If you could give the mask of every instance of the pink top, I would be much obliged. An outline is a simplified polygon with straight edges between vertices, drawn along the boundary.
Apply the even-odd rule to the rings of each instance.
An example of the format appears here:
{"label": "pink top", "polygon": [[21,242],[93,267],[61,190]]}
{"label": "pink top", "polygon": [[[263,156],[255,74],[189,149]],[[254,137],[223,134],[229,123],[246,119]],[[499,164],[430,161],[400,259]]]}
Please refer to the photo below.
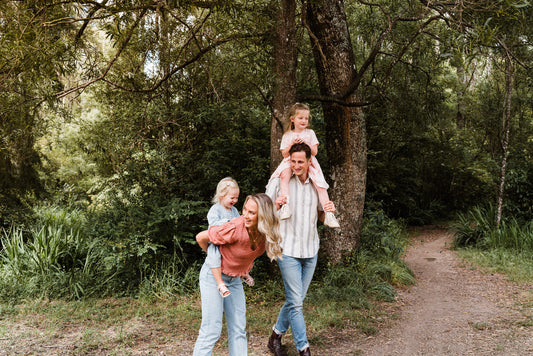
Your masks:
{"label": "pink top", "polygon": [[249,236],[246,228],[244,225],[244,217],[241,216],[219,226],[213,226],[209,228],[209,238],[212,243],[219,246],[219,249],[222,256],[221,263],[221,270],[224,274],[235,277],[245,275],[249,272],[253,265],[253,261],[265,252],[265,243],[264,239],[254,250],[251,249]]}
{"label": "pink top", "polygon": [[[297,133],[292,130],[288,131],[283,135],[280,146],[281,151],[291,146],[294,139],[297,138],[301,138],[304,142],[310,146],[320,144],[313,130],[309,129],[306,129],[301,132]],[[318,186],[322,188],[328,189],[329,187],[324,177],[323,173],[316,157],[312,155],[308,174],[312,181]],[[290,167],[290,157],[285,157],[270,178],[270,180],[280,177],[282,171]]]}

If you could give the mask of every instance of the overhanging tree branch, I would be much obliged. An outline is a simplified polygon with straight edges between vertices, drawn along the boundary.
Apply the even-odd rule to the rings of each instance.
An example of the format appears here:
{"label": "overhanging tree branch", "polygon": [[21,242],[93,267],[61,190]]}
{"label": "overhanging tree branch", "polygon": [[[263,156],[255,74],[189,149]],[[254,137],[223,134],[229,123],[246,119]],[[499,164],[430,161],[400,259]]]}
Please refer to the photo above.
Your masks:
{"label": "overhanging tree branch", "polygon": [[142,93],[151,92],[159,88],[159,87],[176,73],[184,68],[200,59],[204,55],[213,49],[223,44],[238,38],[242,38],[242,36],[231,36],[223,40],[218,41],[209,45],[209,46],[202,48],[192,57],[186,61],[179,65],[173,69],[168,73],[160,80],[151,87],[146,89],[140,89],[128,87],[119,84],[111,81],[103,77],[99,79],[119,89],[131,92],[138,92]]}
{"label": "overhanging tree branch", "polygon": [[383,82],[386,83],[389,77],[392,70],[411,46],[415,39],[422,33],[424,33],[424,29],[430,24],[434,21],[440,19],[440,16],[432,16],[423,23],[419,28],[404,45],[403,47],[395,57],[395,60],[390,64],[385,73],[384,80]]}
{"label": "overhanging tree branch", "polygon": [[89,19],[86,19],[80,29],[79,29],[77,34],[75,38],[75,43],[77,43],[82,36],[90,21],[90,20],[94,15],[97,11],[107,4],[108,0],[104,0],[102,3],[95,6],[89,11]]}
{"label": "overhanging tree branch", "polygon": [[[332,97],[315,94],[300,94],[298,97],[302,100],[313,100],[325,102],[331,102],[348,107],[361,107],[371,105],[372,101],[349,103],[346,99],[350,96],[360,87],[362,79],[370,67],[374,65],[378,55],[382,54],[381,49],[384,42],[391,33],[395,24],[399,22],[414,22],[426,19],[431,9],[427,6],[424,11],[417,16],[403,16],[410,9],[407,8],[401,11],[400,15],[392,18],[389,12],[380,4],[360,0],[359,3],[370,6],[378,7],[387,20],[387,26],[381,33],[365,60],[357,72],[355,77],[343,93],[336,97]],[[386,82],[392,70],[401,60],[414,41],[420,34],[425,33],[425,29],[433,22],[441,18],[441,15],[434,15],[427,19],[408,40],[401,49],[394,57],[395,59],[386,70],[385,78],[384,82]]]}
{"label": "overhanging tree branch", "polygon": [[104,71],[100,76],[81,85],[71,88],[62,91],[55,94],[57,98],[61,98],[66,96],[76,91],[83,90],[92,84],[101,80],[104,79],[107,74],[113,65],[118,59],[128,43],[132,36],[135,28],[137,27],[141,20],[147,12],[147,7],[141,11],[141,12],[132,26],[129,31],[126,37],[119,48],[115,54],[114,58],[110,61]]}
{"label": "overhanging tree branch", "polygon": [[313,101],[328,102],[338,104],[342,106],[349,107],[361,107],[368,106],[372,104],[370,101],[366,102],[349,102],[345,101],[342,97],[335,97],[316,94],[297,94],[298,101]]}

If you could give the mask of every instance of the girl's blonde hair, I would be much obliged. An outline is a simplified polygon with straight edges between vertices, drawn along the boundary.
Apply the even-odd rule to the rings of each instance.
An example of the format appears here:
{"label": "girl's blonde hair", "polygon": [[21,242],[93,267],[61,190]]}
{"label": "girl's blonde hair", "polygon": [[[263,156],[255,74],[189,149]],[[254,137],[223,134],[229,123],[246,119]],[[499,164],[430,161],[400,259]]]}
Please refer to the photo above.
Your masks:
{"label": "girl's blonde hair", "polygon": [[233,178],[229,177],[226,177],[219,181],[217,185],[216,192],[213,198],[212,199],[212,203],[215,204],[220,202],[220,199],[229,193],[230,189],[239,189],[239,187],[237,183]]}
{"label": "girl's blonde hair", "polygon": [[[289,131],[293,129],[294,129],[294,125],[291,119],[294,115],[295,116],[297,111],[308,111],[310,114],[310,109],[308,105],[301,103],[294,103],[287,113],[286,118],[285,132]],[[309,116],[310,120],[311,116]]]}
{"label": "girl's blonde hair", "polygon": [[258,209],[258,230],[260,234],[264,236],[266,244],[266,252],[271,261],[278,258],[281,258],[282,253],[281,240],[282,240],[279,229],[279,222],[278,217],[274,210],[274,205],[270,197],[264,193],[259,193],[257,194],[247,196],[245,203],[250,199],[252,199],[257,203]]}

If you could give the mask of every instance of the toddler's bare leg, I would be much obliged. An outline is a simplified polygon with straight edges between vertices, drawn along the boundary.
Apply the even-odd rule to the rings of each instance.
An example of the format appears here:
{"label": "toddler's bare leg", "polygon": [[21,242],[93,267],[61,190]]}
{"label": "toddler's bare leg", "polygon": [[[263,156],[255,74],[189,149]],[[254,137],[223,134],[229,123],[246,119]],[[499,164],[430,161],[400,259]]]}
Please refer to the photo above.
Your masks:
{"label": "toddler's bare leg", "polygon": [[222,278],[221,267],[216,267],[218,268],[211,268],[211,271],[216,281],[217,286],[220,293],[223,298],[224,298],[230,295],[230,291],[229,290],[225,284]]}
{"label": "toddler's bare leg", "polygon": [[321,203],[322,207],[329,201],[330,201],[328,193],[326,188],[320,187],[316,185],[315,186],[315,187],[317,191],[320,203]]}
{"label": "toddler's bare leg", "polygon": [[288,169],[283,170],[280,175],[280,195],[283,195],[287,197],[289,196],[289,181],[291,177],[292,173],[291,168],[286,168]]}
{"label": "toddler's bare leg", "polygon": [[[328,193],[326,188],[320,187],[315,184],[315,187],[317,191],[319,198],[320,204],[321,202],[322,208],[329,201],[330,201]],[[324,222],[325,225],[334,228],[339,228],[340,226],[335,216],[332,212],[326,212],[326,214]]]}
{"label": "toddler's bare leg", "polygon": [[279,218],[282,220],[290,218],[292,214],[289,205],[289,182],[292,172],[290,168],[286,168],[288,169],[283,170],[280,176],[280,195],[287,196],[287,204],[282,205],[279,211]]}

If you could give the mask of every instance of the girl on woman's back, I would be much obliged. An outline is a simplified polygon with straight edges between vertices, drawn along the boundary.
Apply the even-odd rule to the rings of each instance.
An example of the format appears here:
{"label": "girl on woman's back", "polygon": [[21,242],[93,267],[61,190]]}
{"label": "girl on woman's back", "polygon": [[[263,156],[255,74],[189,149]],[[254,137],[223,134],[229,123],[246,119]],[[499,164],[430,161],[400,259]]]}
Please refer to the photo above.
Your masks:
{"label": "girl on woman's back", "polygon": [[[217,185],[216,193],[212,200],[213,204],[207,215],[209,227],[221,225],[231,220],[240,216],[234,205],[237,203],[239,195],[239,187],[236,181],[230,177],[225,177]],[[209,266],[217,283],[217,287],[219,292],[222,297],[228,297],[231,293],[223,281],[221,273],[221,255],[217,245],[210,243],[207,249],[207,255],[206,262]],[[254,286],[254,279],[248,274],[241,276],[245,282],[251,286]]]}

